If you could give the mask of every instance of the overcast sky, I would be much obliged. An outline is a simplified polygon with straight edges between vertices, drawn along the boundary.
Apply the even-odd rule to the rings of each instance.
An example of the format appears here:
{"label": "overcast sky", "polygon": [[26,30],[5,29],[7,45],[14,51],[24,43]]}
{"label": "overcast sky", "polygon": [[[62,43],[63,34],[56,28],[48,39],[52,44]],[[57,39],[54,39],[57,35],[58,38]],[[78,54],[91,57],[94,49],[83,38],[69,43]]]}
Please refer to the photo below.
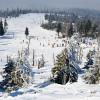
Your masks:
{"label": "overcast sky", "polygon": [[95,9],[100,10],[100,0],[0,0],[0,9],[13,8],[18,8],[16,7],[23,8],[48,8],[46,7],[51,8],[84,8]]}

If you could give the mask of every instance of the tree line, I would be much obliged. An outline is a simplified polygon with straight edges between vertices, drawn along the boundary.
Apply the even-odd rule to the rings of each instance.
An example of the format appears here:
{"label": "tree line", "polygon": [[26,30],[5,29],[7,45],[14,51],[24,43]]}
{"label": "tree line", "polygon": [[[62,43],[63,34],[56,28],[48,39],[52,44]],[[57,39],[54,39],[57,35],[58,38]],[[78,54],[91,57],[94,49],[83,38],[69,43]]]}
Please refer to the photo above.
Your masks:
{"label": "tree line", "polygon": [[53,30],[57,31],[58,35],[59,38],[59,34],[61,31],[62,37],[68,36],[70,37],[72,36],[74,32],[78,32],[82,35],[80,36],[91,37],[96,37],[98,31],[99,33],[100,29],[100,23],[95,20],[93,20],[88,16],[84,16],[86,17],[80,16],[81,17],[74,15],[76,14],[72,14],[68,16],[69,15],[64,16],[66,15],[55,14],[49,13],[51,14],[45,14],[45,20],[49,21],[45,23],[42,23],[41,27],[45,28],[43,29]]}

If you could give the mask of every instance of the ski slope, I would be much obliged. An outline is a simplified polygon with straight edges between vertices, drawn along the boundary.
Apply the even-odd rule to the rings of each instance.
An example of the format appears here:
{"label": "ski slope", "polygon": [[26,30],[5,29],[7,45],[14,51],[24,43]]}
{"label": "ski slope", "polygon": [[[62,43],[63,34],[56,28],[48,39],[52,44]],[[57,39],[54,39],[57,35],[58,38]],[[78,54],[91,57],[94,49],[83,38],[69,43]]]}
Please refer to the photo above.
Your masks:
{"label": "ski slope", "polygon": [[[16,18],[9,18],[7,19],[9,27],[8,26],[8,31],[5,36],[1,37],[0,38],[0,70],[1,72],[3,67],[4,68],[7,61],[7,55],[15,58],[17,56],[18,52],[18,50],[21,50],[27,47],[28,46],[27,41],[28,41],[25,36],[24,32],[26,27],[30,28],[29,29],[29,36],[32,37],[30,41],[30,47],[29,45],[30,51],[30,55],[28,59],[29,59],[31,65],[32,65],[33,49],[35,52],[35,66],[32,66],[34,74],[34,83],[28,87],[22,88],[18,90],[8,94],[9,93],[3,93],[1,90],[0,95],[0,100],[53,100],[51,99],[58,100],[100,100],[100,84],[96,85],[91,85],[85,84],[83,80],[82,81],[81,76],[80,74],[78,82],[71,84],[69,83],[65,85],[61,85],[53,83],[52,84],[49,80],[52,75],[51,70],[54,66],[53,55],[56,59],[57,54],[58,54],[65,48],[65,44],[64,46],[61,45],[65,43],[62,41],[66,39],[58,39],[57,37],[57,33],[53,31],[46,30],[41,28],[40,25],[41,23],[45,22],[44,18],[44,14],[24,14],[26,15],[22,15]],[[82,65],[81,63],[80,67],[83,67],[86,60],[86,56],[89,50],[91,50],[97,47],[97,45],[96,44],[92,45],[86,44],[82,44],[83,52]],[[44,68],[39,69],[37,67],[37,62],[40,57],[43,55],[46,63]],[[2,78],[0,75],[0,80],[2,80]]]}

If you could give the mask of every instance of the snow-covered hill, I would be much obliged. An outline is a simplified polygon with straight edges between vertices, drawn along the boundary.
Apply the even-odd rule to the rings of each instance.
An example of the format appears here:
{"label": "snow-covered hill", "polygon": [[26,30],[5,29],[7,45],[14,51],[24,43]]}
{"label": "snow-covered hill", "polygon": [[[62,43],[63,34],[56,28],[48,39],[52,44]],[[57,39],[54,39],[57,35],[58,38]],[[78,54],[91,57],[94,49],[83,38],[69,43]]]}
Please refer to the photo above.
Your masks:
{"label": "snow-covered hill", "polygon": [[[33,55],[32,54],[34,49],[35,53],[35,66],[32,66],[34,74],[34,83],[28,87],[20,89],[9,94],[1,92],[0,93],[0,100],[52,100],[50,99],[59,100],[99,100],[100,98],[100,84],[96,85],[88,85],[84,83],[80,76],[78,82],[71,84],[69,83],[65,85],[60,85],[53,83],[49,82],[49,78],[52,76],[51,71],[51,70],[54,66],[53,57],[57,58],[56,57],[56,55],[60,53],[65,47],[65,44],[63,47],[62,44],[64,44],[63,39],[58,39],[57,37],[57,33],[53,31],[49,31],[41,28],[40,25],[41,23],[45,22],[44,18],[44,14],[28,14],[24,15],[19,16],[21,17],[15,18],[7,18],[9,27],[6,35],[2,37],[0,37],[0,67],[1,71],[2,69],[6,63],[7,57],[7,55],[15,58],[17,56],[18,52],[18,50],[20,50],[28,46],[27,43],[28,40],[26,38],[24,33],[26,26],[27,28],[28,26],[31,39],[30,42],[30,55],[28,59],[29,59],[31,66],[32,64],[32,59]],[[82,44],[83,52],[83,61],[82,65],[79,66],[82,67],[83,67],[84,61],[85,63],[87,53],[90,49],[94,49],[95,46],[96,48],[96,44],[92,45],[87,44]],[[37,67],[37,62],[40,57],[43,55],[46,63],[44,68],[39,69]],[[2,77],[0,77],[0,80],[2,80]]]}

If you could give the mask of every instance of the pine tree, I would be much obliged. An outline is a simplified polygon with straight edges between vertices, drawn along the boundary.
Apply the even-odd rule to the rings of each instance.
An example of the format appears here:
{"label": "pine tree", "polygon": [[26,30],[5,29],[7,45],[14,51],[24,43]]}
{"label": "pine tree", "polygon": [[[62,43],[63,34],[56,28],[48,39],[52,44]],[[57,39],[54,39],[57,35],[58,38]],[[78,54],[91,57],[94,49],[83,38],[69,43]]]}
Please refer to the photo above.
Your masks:
{"label": "pine tree", "polygon": [[58,23],[57,28],[57,30],[56,30],[58,34],[58,38],[59,36],[60,31],[61,33],[62,27],[61,23]]}
{"label": "pine tree", "polygon": [[28,85],[29,83],[30,85],[33,81],[33,75],[32,70],[29,63],[27,59],[28,55],[27,54],[27,50],[22,51],[24,50],[22,50],[20,54],[20,52],[18,52],[18,58],[15,60],[13,59],[9,59],[7,64],[6,66],[8,67],[4,68],[4,75],[3,73],[4,80],[0,83],[0,87],[4,89],[5,91],[10,92],[12,91]]}
{"label": "pine tree", "polygon": [[66,65],[66,59],[68,55],[67,50],[68,49],[64,49],[58,56],[57,54],[57,60],[56,58],[55,66],[52,70],[52,73],[55,78],[55,74],[56,76],[60,71],[62,68],[63,67]]}
{"label": "pine tree", "polygon": [[15,83],[20,79],[20,76],[17,80],[17,76],[15,74],[16,70],[16,66],[15,62],[11,59],[10,58],[5,68],[4,69],[4,76],[3,74],[4,80],[1,82],[0,87],[2,86],[2,88],[6,90],[8,92],[9,92],[18,88],[17,84],[18,86],[18,84]]}
{"label": "pine tree", "polygon": [[86,71],[86,72],[83,76],[83,78],[87,84],[95,84],[100,83],[100,74],[99,70],[100,70],[99,66],[95,65],[97,66],[93,65],[92,67],[87,70]]}
{"label": "pine tree", "polygon": [[29,30],[26,26],[25,32],[26,38],[29,34]]}
{"label": "pine tree", "polygon": [[72,83],[72,82],[76,82],[78,79],[78,73],[76,68],[71,64],[70,63],[68,56],[68,53],[66,48],[64,51],[61,51],[63,52],[59,55],[57,57],[56,63],[54,68],[52,69],[53,79],[56,83],[61,84],[66,84],[68,81]]}
{"label": "pine tree", "polygon": [[0,36],[3,36],[4,34],[4,30],[2,20],[0,22]]}
{"label": "pine tree", "polygon": [[[81,33],[83,35],[87,36],[90,31],[92,28],[92,24],[91,20],[87,19],[86,19],[79,21],[77,24],[77,31]],[[95,27],[94,28],[95,30]]]}
{"label": "pine tree", "polygon": [[6,19],[5,18],[4,25],[4,32],[6,33],[8,28],[8,24]]}
{"label": "pine tree", "polygon": [[87,37],[87,34],[90,30],[92,26],[92,24],[90,20],[87,20],[85,23],[85,34]]}
{"label": "pine tree", "polygon": [[69,29],[68,30],[68,35],[70,38],[73,34],[73,26],[71,22]]}
{"label": "pine tree", "polygon": [[5,73],[3,77],[4,77],[4,79],[0,86],[2,86],[2,88],[6,90],[7,92],[11,92],[10,91],[18,89],[18,88],[23,86],[23,82],[24,82],[22,78],[21,77],[21,73],[18,69],[17,71],[17,67],[15,66],[17,66],[15,62],[11,59],[10,59],[7,64],[6,66],[8,67],[4,68],[4,73]]}
{"label": "pine tree", "polygon": [[[88,71],[87,69],[85,75],[83,75],[83,77],[86,83],[89,84],[99,84],[100,82],[100,36],[98,33],[98,40],[97,38],[98,44],[98,48],[96,53],[95,64],[93,65],[89,68],[88,67]],[[91,57],[90,55],[89,57]]]}

